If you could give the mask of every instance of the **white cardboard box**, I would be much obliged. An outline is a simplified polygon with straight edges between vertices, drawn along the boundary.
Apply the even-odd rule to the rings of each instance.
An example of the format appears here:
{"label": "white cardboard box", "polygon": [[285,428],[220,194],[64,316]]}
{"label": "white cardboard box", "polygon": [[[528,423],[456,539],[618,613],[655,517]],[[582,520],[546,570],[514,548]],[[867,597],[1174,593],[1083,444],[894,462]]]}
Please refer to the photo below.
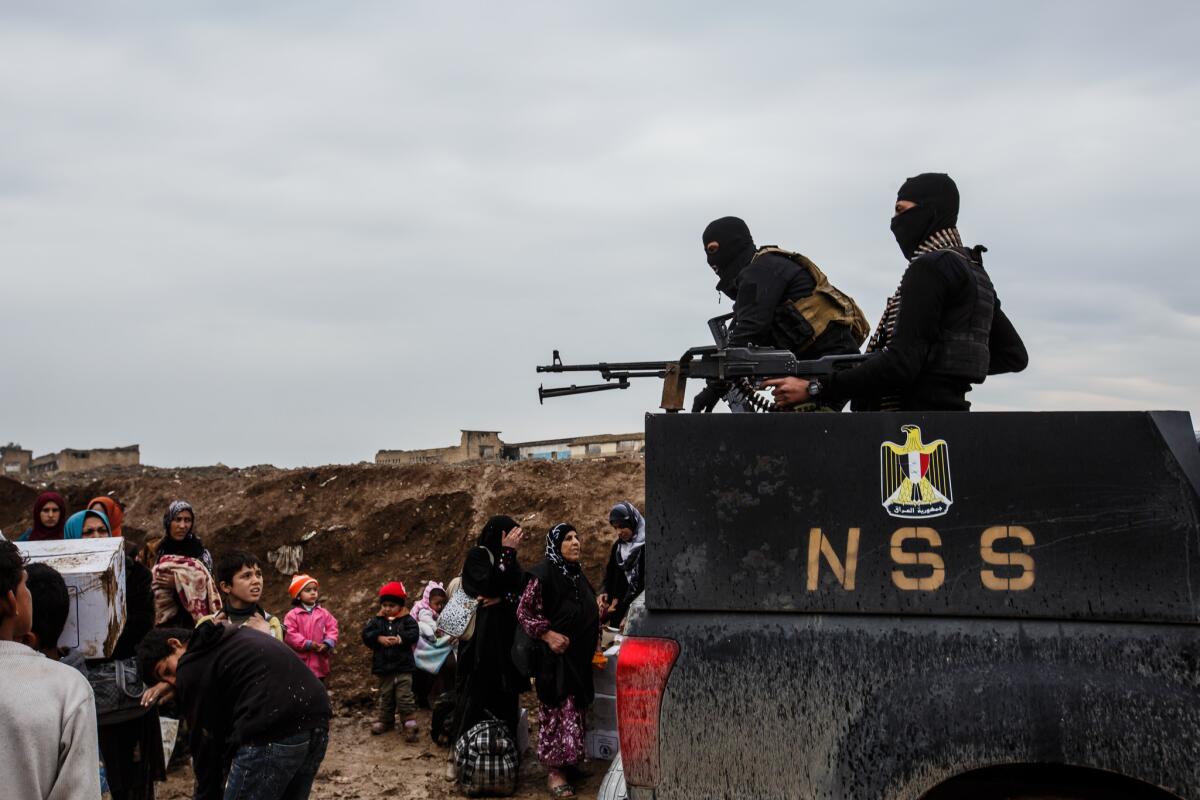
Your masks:
{"label": "white cardboard box", "polygon": [[70,597],[69,615],[58,645],[79,649],[89,659],[109,657],[125,624],[126,594],[124,539],[120,538],[89,539],[19,542],[17,546],[31,562],[48,564],[62,574]]}
{"label": "white cardboard box", "polygon": [[586,731],[617,731],[617,709],[615,696],[597,693],[588,709],[585,722]]}

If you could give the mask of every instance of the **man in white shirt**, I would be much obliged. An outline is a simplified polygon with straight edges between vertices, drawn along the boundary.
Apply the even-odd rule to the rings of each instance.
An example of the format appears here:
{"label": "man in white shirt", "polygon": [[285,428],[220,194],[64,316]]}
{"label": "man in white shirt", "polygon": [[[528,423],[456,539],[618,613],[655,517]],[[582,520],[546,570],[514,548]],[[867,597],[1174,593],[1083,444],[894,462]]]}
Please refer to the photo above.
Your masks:
{"label": "man in white shirt", "polygon": [[76,669],[46,658],[19,641],[31,631],[33,609],[22,555],[13,543],[0,540],[0,719],[5,723],[4,735],[0,737],[0,773],[5,797],[56,800],[100,796],[96,710],[92,690],[86,679]]}

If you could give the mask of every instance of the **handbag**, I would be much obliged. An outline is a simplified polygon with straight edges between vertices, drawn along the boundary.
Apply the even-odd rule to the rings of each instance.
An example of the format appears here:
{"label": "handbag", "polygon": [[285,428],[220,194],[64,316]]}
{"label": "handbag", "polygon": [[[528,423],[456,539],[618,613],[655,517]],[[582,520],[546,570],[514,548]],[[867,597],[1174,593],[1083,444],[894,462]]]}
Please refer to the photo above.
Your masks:
{"label": "handbag", "polygon": [[[448,601],[439,616],[436,631],[456,638],[461,641],[467,641],[473,637],[477,610],[479,601],[465,592],[461,587],[462,580],[461,575],[452,580],[448,588]],[[490,562],[495,563],[490,550],[483,548],[487,552]]]}
{"label": "handbag", "polygon": [[528,679],[538,677],[543,661],[548,655],[550,651],[545,642],[531,638],[525,631],[522,626],[518,624],[514,637],[510,655],[513,666],[522,677]]}
{"label": "handbag", "polygon": [[111,724],[137,718],[147,711],[141,705],[141,697],[146,688],[140,676],[136,658],[106,660],[89,663],[87,667],[89,681],[93,690],[99,724]]}
{"label": "handbag", "polygon": [[438,619],[436,631],[456,638],[461,641],[469,640],[473,636],[475,624],[475,615],[478,605],[478,600],[469,596],[466,592],[461,589],[461,578],[455,578],[451,583],[449,589],[449,598]]}

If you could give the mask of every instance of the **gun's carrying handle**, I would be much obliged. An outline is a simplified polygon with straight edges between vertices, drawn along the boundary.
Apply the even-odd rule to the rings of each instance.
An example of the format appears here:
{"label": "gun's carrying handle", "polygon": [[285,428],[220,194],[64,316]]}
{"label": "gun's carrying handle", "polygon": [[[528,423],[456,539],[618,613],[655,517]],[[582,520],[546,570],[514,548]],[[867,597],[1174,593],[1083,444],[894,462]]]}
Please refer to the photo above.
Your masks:
{"label": "gun's carrying handle", "polygon": [[679,412],[684,408],[687,374],[681,367],[681,363],[669,363],[666,367],[663,379],[663,388],[660,408],[670,413]]}

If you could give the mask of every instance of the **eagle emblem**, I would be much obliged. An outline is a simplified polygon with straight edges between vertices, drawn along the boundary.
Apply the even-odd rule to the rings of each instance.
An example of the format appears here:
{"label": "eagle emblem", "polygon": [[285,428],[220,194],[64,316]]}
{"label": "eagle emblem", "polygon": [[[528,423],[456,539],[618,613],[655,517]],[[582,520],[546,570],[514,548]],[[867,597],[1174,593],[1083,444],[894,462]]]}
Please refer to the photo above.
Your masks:
{"label": "eagle emblem", "polygon": [[890,516],[907,519],[926,519],[946,514],[953,502],[949,462],[949,447],[943,439],[926,444],[922,442],[920,427],[905,424],[900,430],[906,434],[904,443],[882,442],[880,453],[881,469],[881,503]]}

